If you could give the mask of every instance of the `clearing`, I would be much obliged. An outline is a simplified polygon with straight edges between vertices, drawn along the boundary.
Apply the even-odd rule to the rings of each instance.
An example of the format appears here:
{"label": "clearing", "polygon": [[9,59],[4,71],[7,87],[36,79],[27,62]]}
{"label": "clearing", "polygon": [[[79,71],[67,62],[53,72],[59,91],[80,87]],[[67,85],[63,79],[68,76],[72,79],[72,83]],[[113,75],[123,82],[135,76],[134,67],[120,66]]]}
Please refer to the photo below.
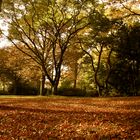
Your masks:
{"label": "clearing", "polygon": [[78,98],[70,97],[72,98],[64,97],[26,97],[22,96],[18,97],[12,97],[0,96],[0,140],[71,140],[121,140],[119,139],[128,140],[136,140],[140,139],[140,97],[110,98]]}

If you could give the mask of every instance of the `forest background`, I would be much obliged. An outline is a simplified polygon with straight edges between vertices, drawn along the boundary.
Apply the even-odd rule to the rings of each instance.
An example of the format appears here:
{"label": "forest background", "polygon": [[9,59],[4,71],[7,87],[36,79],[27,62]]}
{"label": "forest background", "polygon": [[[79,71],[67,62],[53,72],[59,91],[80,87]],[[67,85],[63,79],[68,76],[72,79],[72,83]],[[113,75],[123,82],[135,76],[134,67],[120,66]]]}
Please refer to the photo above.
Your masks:
{"label": "forest background", "polygon": [[0,16],[2,25],[1,28],[1,40],[4,38],[8,40],[7,45],[0,48],[0,84],[1,94],[30,95],[54,95],[77,96],[136,96],[140,95],[140,9],[140,2],[137,0],[101,0],[37,0],[7,0],[2,2]]}

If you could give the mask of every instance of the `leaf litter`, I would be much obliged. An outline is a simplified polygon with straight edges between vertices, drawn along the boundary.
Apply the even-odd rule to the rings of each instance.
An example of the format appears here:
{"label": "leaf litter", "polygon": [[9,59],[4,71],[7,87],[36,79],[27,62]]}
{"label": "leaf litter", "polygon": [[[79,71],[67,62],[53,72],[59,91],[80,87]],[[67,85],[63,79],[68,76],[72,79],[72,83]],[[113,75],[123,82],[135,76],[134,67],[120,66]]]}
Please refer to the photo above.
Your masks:
{"label": "leaf litter", "polygon": [[60,140],[107,140],[121,140],[119,139],[127,140],[136,140],[140,139],[140,97],[114,98],[62,98],[53,98],[49,97],[43,98],[26,98],[24,97],[20,98],[16,98],[4,98],[0,99],[0,140]]}

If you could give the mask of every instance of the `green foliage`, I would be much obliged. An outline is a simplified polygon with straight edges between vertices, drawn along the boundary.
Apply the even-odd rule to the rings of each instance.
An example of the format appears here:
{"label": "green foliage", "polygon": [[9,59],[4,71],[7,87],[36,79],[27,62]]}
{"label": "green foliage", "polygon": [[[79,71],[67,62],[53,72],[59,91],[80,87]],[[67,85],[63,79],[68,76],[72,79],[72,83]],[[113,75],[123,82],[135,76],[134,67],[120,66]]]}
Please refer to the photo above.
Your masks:
{"label": "green foliage", "polygon": [[[37,94],[37,92],[33,93],[32,92],[31,90],[38,90],[35,88],[38,88],[38,79],[39,75],[38,70],[39,69],[35,63],[30,59],[18,50],[13,46],[9,47],[0,49],[0,56],[1,54],[0,61],[0,82],[4,88],[1,89],[5,92],[9,91],[8,90],[12,93],[8,93],[11,94]],[[33,85],[35,86],[32,86]],[[25,92],[26,90],[26,93]]]}
{"label": "green foliage", "polygon": [[110,78],[114,87],[119,91],[125,94],[130,95],[137,95],[140,89],[139,84],[140,86],[140,26],[135,26],[130,28],[128,27],[123,27],[121,31],[119,31],[119,34],[120,40],[116,49],[117,55],[117,60],[113,67],[111,76]]}
{"label": "green foliage", "polygon": [[56,94],[63,96],[76,96],[81,97],[85,96],[86,92],[85,91],[78,88],[59,88],[58,93]]}
{"label": "green foliage", "polygon": [[68,79],[64,79],[66,80],[63,80],[61,84],[61,88],[71,88],[72,86],[71,82],[72,84],[72,81]]}
{"label": "green foliage", "polygon": [[84,96],[87,97],[98,97],[99,96],[97,90],[93,89],[89,89],[91,90],[86,90],[86,92]]}
{"label": "green foliage", "polygon": [[[48,1],[42,0],[36,1],[38,0],[32,1],[33,0],[25,1],[20,0],[12,3],[12,9],[10,12],[9,10],[5,11],[5,15],[10,15],[10,22],[8,22],[9,26],[9,34],[7,37],[16,47],[27,55],[40,65],[41,71],[48,79],[50,83],[54,88],[54,92],[57,92],[57,89],[61,74],[61,67],[63,62],[63,58],[66,51],[69,47],[72,40],[75,39],[77,34],[81,31],[85,29],[89,24],[87,18],[88,12],[84,9],[82,9],[83,3],[75,1]],[[16,42],[22,44],[28,51],[18,46]],[[54,76],[51,76],[53,72]]]}
{"label": "green foliage", "polygon": [[[19,94],[24,94],[28,93],[35,94],[31,92],[31,90],[35,91],[39,84],[35,81],[39,81],[41,73],[46,77],[53,89],[57,92],[57,88],[60,78],[62,79],[61,86],[57,94],[69,96],[96,96],[97,90],[100,95],[104,96],[108,95],[113,96],[117,96],[120,94],[113,92],[117,90],[123,95],[138,95],[140,82],[140,28],[139,20],[139,11],[137,14],[137,7],[133,8],[129,8],[134,3],[124,3],[120,7],[115,5],[121,2],[110,1],[86,0],[17,0],[8,0],[3,2],[3,17],[6,17],[6,21],[8,25],[9,34],[5,36],[21,51],[25,53],[21,58],[26,58],[24,55],[28,55],[32,60],[26,61],[23,59],[20,61],[16,61],[20,55],[18,52],[9,50],[13,56],[10,55],[4,56],[5,52],[0,52],[1,56],[0,65],[0,76],[1,81],[7,83],[12,81],[12,85],[10,91]],[[32,61],[36,62],[39,67],[34,71],[39,71],[38,76],[35,72],[32,76],[32,66],[29,65],[29,71],[25,70],[28,66],[24,63],[29,63],[32,65]],[[131,18],[134,14],[138,18]],[[43,82],[42,87],[45,87],[45,82]],[[120,15],[125,11],[126,15]],[[130,23],[129,22],[130,19],[134,19]],[[109,12],[114,10],[113,14]],[[63,77],[67,77],[67,79],[63,79]],[[36,83],[33,88],[33,83]]]}
{"label": "green foliage", "polygon": [[98,11],[93,11],[90,16],[90,19],[89,19],[91,23],[91,25],[94,30],[94,31],[99,32],[107,32],[110,28],[112,25],[109,19],[105,16],[103,12],[101,13]]}
{"label": "green foliage", "polygon": [[91,89],[89,90],[77,88],[72,88],[64,87],[66,88],[62,87],[60,88],[59,89],[57,95],[66,96],[70,96],[85,97],[98,97],[98,94],[96,90]]}
{"label": "green foliage", "polygon": [[24,83],[16,83],[16,85],[14,85],[14,84],[10,86],[8,90],[9,94],[16,95],[29,95],[27,96],[32,95],[38,95],[39,91],[38,88],[32,86],[32,85]]}

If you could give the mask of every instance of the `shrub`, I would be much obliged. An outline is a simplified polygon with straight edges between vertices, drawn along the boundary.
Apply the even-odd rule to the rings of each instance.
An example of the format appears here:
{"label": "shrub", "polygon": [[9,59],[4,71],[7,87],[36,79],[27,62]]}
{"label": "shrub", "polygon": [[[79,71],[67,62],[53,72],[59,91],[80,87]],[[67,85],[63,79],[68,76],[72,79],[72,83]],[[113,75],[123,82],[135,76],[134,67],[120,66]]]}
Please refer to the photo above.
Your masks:
{"label": "shrub", "polygon": [[99,96],[96,90],[87,90],[85,96],[86,97],[98,97]]}
{"label": "shrub", "polygon": [[68,79],[64,79],[66,80],[63,80],[61,84],[61,88],[67,89],[68,88],[72,88],[72,83],[71,85],[72,82]]}
{"label": "shrub", "polygon": [[57,94],[63,96],[75,96],[82,97],[86,95],[86,91],[84,90],[82,90],[78,88],[60,88],[59,87],[58,92]]}
{"label": "shrub", "polygon": [[7,91],[1,90],[0,91],[0,95],[9,95],[9,93]]}
{"label": "shrub", "polygon": [[12,94],[19,95],[37,95],[39,91],[38,90],[38,89],[30,85],[26,84],[19,84],[15,87],[14,85],[11,85],[11,88],[10,86],[8,92]]}

